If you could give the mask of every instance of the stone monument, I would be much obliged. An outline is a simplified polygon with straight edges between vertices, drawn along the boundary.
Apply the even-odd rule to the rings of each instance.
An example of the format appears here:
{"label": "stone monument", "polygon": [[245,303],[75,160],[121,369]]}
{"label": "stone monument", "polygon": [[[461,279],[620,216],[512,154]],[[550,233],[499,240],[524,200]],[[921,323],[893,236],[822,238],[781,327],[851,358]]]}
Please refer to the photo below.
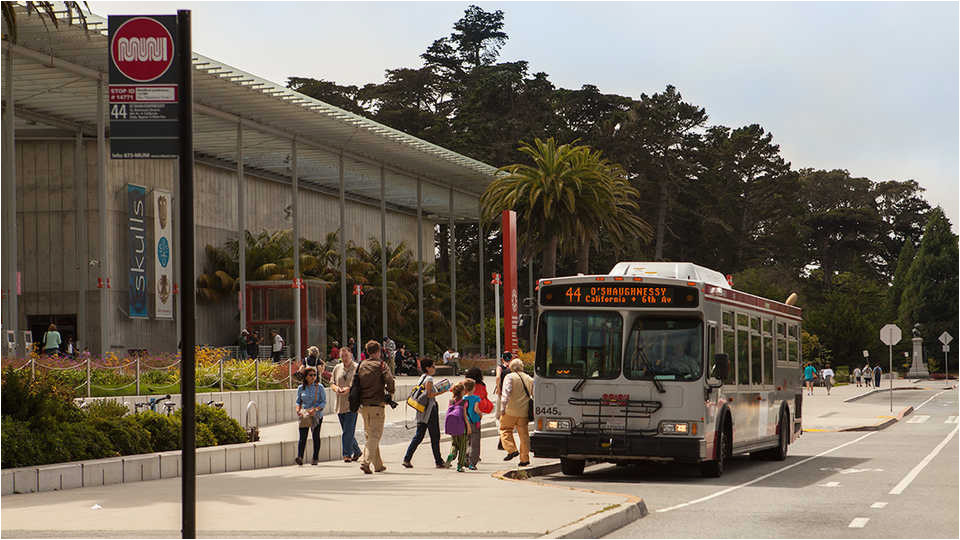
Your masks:
{"label": "stone monument", "polygon": [[918,325],[914,325],[912,332],[913,336],[912,341],[913,347],[912,360],[912,364],[908,373],[908,378],[929,378],[929,372],[923,358],[923,338],[921,337]]}

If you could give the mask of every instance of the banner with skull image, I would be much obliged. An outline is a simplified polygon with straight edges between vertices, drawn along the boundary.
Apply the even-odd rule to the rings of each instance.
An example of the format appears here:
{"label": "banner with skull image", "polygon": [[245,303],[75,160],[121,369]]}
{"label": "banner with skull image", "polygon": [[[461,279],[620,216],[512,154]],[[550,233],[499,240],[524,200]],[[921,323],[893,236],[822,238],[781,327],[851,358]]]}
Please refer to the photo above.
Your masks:
{"label": "banner with skull image", "polygon": [[154,226],[155,250],[155,279],[154,283],[155,307],[155,319],[173,319],[174,308],[173,287],[172,240],[172,200],[170,191],[156,190],[153,193],[154,199],[155,221]]}

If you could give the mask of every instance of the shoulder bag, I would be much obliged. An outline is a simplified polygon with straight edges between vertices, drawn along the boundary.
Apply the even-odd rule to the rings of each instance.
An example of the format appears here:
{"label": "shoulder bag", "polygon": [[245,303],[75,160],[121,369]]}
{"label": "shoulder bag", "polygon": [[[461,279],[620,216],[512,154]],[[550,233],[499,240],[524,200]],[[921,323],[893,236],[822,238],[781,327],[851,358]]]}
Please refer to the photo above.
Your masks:
{"label": "shoulder bag", "polygon": [[534,417],[534,403],[526,384],[525,384],[523,375],[521,373],[517,373],[521,384],[528,398],[528,402],[527,415],[528,420],[532,420]]}
{"label": "shoulder bag", "polygon": [[423,375],[416,386],[414,386],[407,400],[407,405],[414,409],[420,413],[424,412],[429,401],[429,400],[425,386],[425,381],[426,375]]}
{"label": "shoulder bag", "polygon": [[351,412],[357,412],[361,405],[361,389],[358,381],[360,364],[358,363],[351,385],[348,397],[349,408]]}

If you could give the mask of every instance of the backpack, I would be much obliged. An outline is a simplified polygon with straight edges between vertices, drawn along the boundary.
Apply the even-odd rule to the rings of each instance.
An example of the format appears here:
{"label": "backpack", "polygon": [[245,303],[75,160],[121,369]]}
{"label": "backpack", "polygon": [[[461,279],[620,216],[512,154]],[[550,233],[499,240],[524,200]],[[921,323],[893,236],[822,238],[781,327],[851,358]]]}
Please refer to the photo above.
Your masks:
{"label": "backpack", "polygon": [[458,401],[450,401],[445,419],[445,433],[449,435],[463,435],[467,431],[464,407],[464,402],[462,399]]}
{"label": "backpack", "polygon": [[476,386],[479,388],[483,388],[483,393],[481,397],[480,395],[481,400],[478,404],[478,409],[480,413],[485,414],[489,414],[493,411],[494,407],[493,403],[488,399],[485,385],[481,383]]}

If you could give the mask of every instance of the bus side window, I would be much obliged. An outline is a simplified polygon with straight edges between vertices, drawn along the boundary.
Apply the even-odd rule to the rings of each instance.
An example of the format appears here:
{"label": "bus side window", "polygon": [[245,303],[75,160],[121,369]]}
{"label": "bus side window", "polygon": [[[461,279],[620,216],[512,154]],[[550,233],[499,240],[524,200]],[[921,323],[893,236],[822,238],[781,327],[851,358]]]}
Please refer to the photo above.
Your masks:
{"label": "bus side window", "polygon": [[707,353],[707,378],[714,377],[715,357],[717,353],[717,327],[716,323],[710,322],[709,327]]}

